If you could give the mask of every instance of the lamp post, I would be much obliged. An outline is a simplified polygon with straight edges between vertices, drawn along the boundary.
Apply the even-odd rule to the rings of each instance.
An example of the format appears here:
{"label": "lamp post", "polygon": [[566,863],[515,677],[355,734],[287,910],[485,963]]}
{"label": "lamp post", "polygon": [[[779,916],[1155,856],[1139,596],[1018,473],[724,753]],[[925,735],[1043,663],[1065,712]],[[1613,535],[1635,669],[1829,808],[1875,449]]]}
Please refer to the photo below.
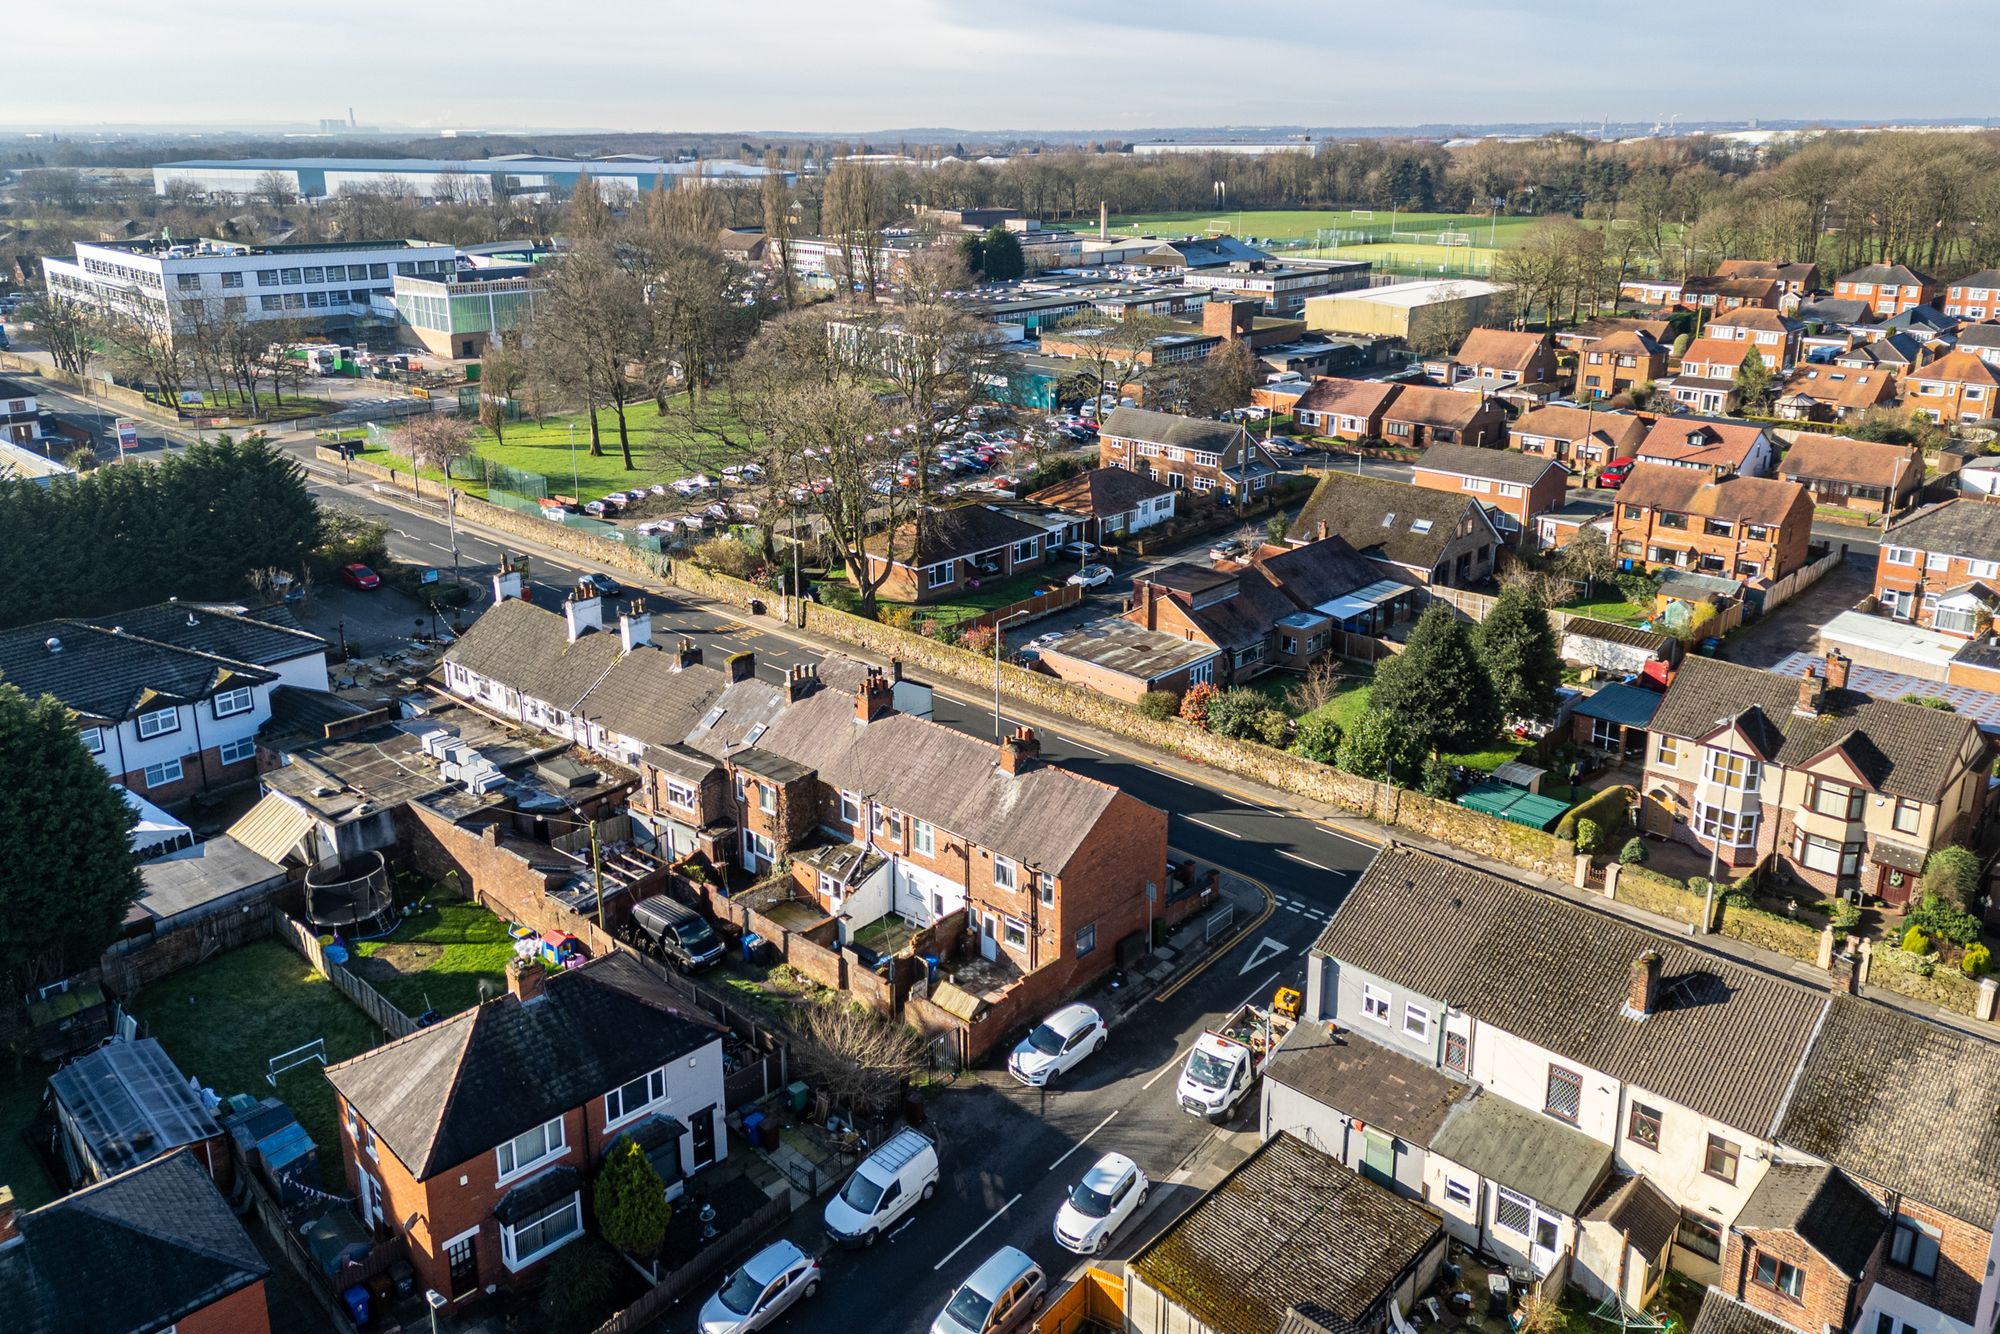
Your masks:
{"label": "lamp post", "polygon": [[573,420],[568,424],[569,442],[569,450],[572,461],[573,489],[573,502],[580,504],[581,500],[575,437],[576,424]]}
{"label": "lamp post", "polygon": [[1005,628],[1008,623],[1029,616],[1031,612],[1021,611],[996,622],[994,628],[994,711],[996,744],[1001,740],[1003,724],[1001,714],[1000,670]]}

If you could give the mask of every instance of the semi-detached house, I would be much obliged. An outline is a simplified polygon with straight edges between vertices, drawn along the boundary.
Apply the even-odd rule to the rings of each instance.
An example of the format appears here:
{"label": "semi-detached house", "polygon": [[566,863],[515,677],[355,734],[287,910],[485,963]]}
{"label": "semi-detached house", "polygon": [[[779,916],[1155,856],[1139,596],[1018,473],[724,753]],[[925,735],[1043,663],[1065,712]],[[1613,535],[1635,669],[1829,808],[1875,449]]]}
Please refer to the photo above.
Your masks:
{"label": "semi-detached house", "polygon": [[1809,492],[1797,483],[1762,477],[1729,476],[1712,481],[1706,472],[1641,461],[1618,491],[1613,511],[1612,547],[1624,568],[1650,571],[1666,568],[1747,580],[1760,587],[1792,573],[1807,564],[1813,508]]}
{"label": "semi-detached house", "polygon": [[2000,1186],[1991,1118],[1954,1109],[2000,1104],[2000,1046],[1843,992],[1829,992],[1430,853],[1392,844],[1363,874],[1309,954],[1305,1019],[1266,1067],[1263,1133],[1291,1132],[1400,1193],[1426,1199],[1457,1240],[1645,1310],[1667,1268],[1708,1286],[1718,1325],[1725,1305],[1759,1312],[1758,1334],[1973,1334],[1994,1318],[1993,1241]]}
{"label": "semi-detached house", "polygon": [[1959,498],[1920,508],[1886,527],[1879,552],[1873,594],[1882,614],[1967,640],[1978,636],[1990,625],[1996,604],[2000,604],[2000,507],[1984,501]]}
{"label": "semi-detached house", "polygon": [[1413,481],[1418,487],[1475,496],[1486,506],[1488,518],[1508,543],[1518,545],[1533,531],[1536,517],[1558,507],[1565,498],[1569,473],[1566,467],[1552,459],[1519,452],[1454,445],[1433,445],[1413,464]]}
{"label": "semi-detached house", "polygon": [[1103,420],[1099,437],[1100,466],[1127,468],[1178,490],[1186,489],[1202,495],[1211,492],[1238,502],[1264,494],[1280,470],[1271,456],[1241,425],[1122,406]]}

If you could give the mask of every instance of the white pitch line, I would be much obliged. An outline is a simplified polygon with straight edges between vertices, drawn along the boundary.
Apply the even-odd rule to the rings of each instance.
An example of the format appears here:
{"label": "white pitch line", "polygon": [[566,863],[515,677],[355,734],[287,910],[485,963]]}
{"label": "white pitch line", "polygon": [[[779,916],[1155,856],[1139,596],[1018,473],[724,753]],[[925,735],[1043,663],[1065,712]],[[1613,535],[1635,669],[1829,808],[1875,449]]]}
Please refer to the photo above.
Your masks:
{"label": "white pitch line", "polygon": [[1052,1172],[1065,1160],[1084,1146],[1093,1136],[1118,1115],[1118,1111],[1114,1110],[1054,1161],[1047,1170]]}
{"label": "white pitch line", "polygon": [[1003,1205],[990,1217],[970,1234],[965,1239],[934,1266],[934,1273],[949,1262],[989,1226],[996,1221],[1022,1197],[1019,1193]]}
{"label": "white pitch line", "polygon": [[1324,871],[1330,872],[1332,868],[1307,858],[1285,850],[1278,850],[1278,855],[1292,861]]}
{"label": "white pitch line", "polygon": [[1183,817],[1190,822],[1233,839],[1241,840],[1243,835],[1201,819],[1194,817]]}

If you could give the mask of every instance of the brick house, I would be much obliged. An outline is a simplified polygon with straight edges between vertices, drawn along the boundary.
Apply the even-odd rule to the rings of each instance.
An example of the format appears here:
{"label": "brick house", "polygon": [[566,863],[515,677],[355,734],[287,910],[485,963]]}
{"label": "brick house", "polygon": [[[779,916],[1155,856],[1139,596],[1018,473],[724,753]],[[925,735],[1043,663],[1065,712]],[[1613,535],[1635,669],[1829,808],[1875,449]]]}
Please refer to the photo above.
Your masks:
{"label": "brick house", "polygon": [[1391,568],[1391,576],[1422,586],[1474,587],[1490,579],[1504,540],[1483,503],[1474,496],[1438,491],[1405,483],[1333,470],[1323,475],[1287,533],[1287,541],[1296,546],[1341,536],[1362,556]]}
{"label": "brick house", "polygon": [[1681,285],[1676,304],[1683,308],[1723,313],[1748,307],[1777,309],[1784,294],[1783,285],[1776,278],[1735,277],[1709,275],[1688,277]]}
{"label": "brick house", "polygon": [[1045,530],[995,506],[975,503],[924,509],[890,534],[869,538],[867,555],[871,578],[881,578],[878,594],[891,601],[920,604],[949,599],[989,581],[999,581],[1044,566],[1048,555]]}
{"label": "brick house", "polygon": [[1546,406],[1526,412],[1514,422],[1509,432],[1510,445],[1526,454],[1561,461],[1578,473],[1591,473],[1614,461],[1635,456],[1647,429],[1644,421],[1631,413],[1620,411],[1599,411],[1586,407]]}
{"label": "brick house", "polygon": [[1735,475],[1768,477],[1777,453],[1767,430],[1753,423],[1671,415],[1655,420],[1634,456],[1642,462],[1660,463],[1670,466],[1703,470],[1718,478]]}
{"label": "brick house", "polygon": [[341,1151],[364,1224],[405,1238],[420,1285],[461,1304],[493,1284],[516,1289],[536,1282],[548,1257],[584,1233],[592,1178],[609,1150],[627,1135],[641,1145],[676,1195],[683,1180],[727,1156],[721,1030],[681,1012],[682,1001],[632,956],[618,952],[553,975],[534,959],[509,962],[507,994],[326,1069],[342,1118]]}
{"label": "brick house", "polygon": [[1552,340],[1549,334],[1476,327],[1469,332],[1449,363],[1446,383],[1455,385],[1462,380],[1483,380],[1496,385],[1529,385],[1550,383],[1555,379],[1558,363]]}
{"label": "brick house", "polygon": [[1842,365],[1802,364],[1776,389],[1773,399],[1774,416],[1800,421],[1841,422],[1855,418],[1873,408],[1894,403],[1898,394],[1895,373],[1887,368],[1856,370]]}
{"label": "brick house", "polygon": [[1734,380],[1754,344],[1744,341],[1704,337],[1693,340],[1682,356],[1677,375],[1657,386],[1659,395],[1676,403],[1685,411],[1706,415],[1720,415],[1733,411],[1741,399]]}
{"label": "brick house", "polygon": [[1835,352],[1830,363],[1834,367],[1868,370],[1882,369],[1895,374],[1905,374],[1931,360],[1947,348],[1941,344],[1934,344],[1911,330],[1883,331],[1883,326],[1877,326],[1861,341]]}
{"label": "brick house", "polygon": [[1853,300],[1863,302],[1878,315],[1890,318],[1916,306],[1936,305],[1944,287],[1937,279],[1901,264],[1879,263],[1865,266],[1835,279],[1832,296],[1836,300]]}
{"label": "brick house", "polygon": [[1929,851],[1968,838],[1984,806],[1990,750],[1972,720],[1917,705],[1875,700],[1847,687],[1848,659],[1832,652],[1821,669],[1796,678],[1702,657],[1686,658],[1653,719],[1644,775],[1642,826],[1647,834],[1686,842],[1735,871],[1771,854],[1786,872],[1823,893],[1856,889],[1895,904],[1907,902]]}
{"label": "brick house", "polygon": [[1497,401],[1484,395],[1426,385],[1404,384],[1382,411],[1382,437],[1391,444],[1420,448],[1435,444],[1459,444],[1483,447],[1498,447],[1504,440],[1505,414]]}
{"label": "brick house", "polygon": [[30,1211],[15,1213],[9,1193],[0,1189],[0,1291],[7,1293],[7,1327],[16,1334],[269,1334],[271,1327],[265,1283],[270,1268],[204,1168],[183,1148]]}
{"label": "brick house", "polygon": [[1748,580],[1761,587],[1806,565],[1814,505],[1806,488],[1791,482],[1756,477],[1728,477],[1715,482],[1699,471],[1640,462],[1616,494],[1611,549],[1628,568],[1682,570]]}
{"label": "brick house", "polygon": [[1087,539],[1099,543],[1112,543],[1172,519],[1176,510],[1176,490],[1134,469],[1099,467],[1031,493],[1026,500],[1085,520]]}
{"label": "brick house", "polygon": [[1383,413],[1405,386],[1397,382],[1352,380],[1338,377],[1317,376],[1293,408],[1297,424],[1321,435],[1351,441],[1382,438]]}
{"label": "brick house", "polygon": [[1489,518],[1504,540],[1517,546],[1531,537],[1536,517],[1564,503],[1570,470],[1552,458],[1508,450],[1481,449],[1462,445],[1432,445],[1413,466],[1412,482],[1419,487],[1476,496],[1487,508]]}
{"label": "brick house", "polygon": [[1657,382],[1665,375],[1669,349],[1645,330],[1619,330],[1594,340],[1578,351],[1576,393],[1586,399],[1603,399],[1630,392],[1639,385]]}
{"label": "brick house", "polygon": [[1855,1329],[1864,1293],[1877,1280],[1890,1228],[1890,1216],[1872,1196],[1835,1167],[1773,1162],[1728,1230],[1721,1272],[1726,1296],[1787,1325],[1810,1330]]}
{"label": "brick house", "polygon": [[1976,322],[2000,318],[2000,271],[1986,269],[1967,275],[1948,284],[1944,293],[1942,308],[1945,314]]}
{"label": "brick house", "polygon": [[1874,596],[1883,614],[1958,637],[1973,638],[1983,634],[2000,599],[2000,505],[1981,500],[1958,498],[1926,506],[1890,523],[1883,534],[1874,581]]}
{"label": "brick house", "polygon": [[1799,436],[1791,443],[1777,473],[1783,479],[1807,487],[1815,504],[1835,506],[1891,516],[1913,505],[1923,484],[1924,466],[1921,451],[1915,447],[1857,440],[1837,436],[1813,434]]}
{"label": "brick house", "polygon": [[2000,416],[2000,369],[1972,352],[1955,350],[1903,374],[1903,404],[1941,424],[1973,423]]}
{"label": "brick house", "polygon": [[1778,373],[1789,371],[1799,360],[1804,325],[1775,311],[1759,307],[1746,307],[1717,316],[1704,327],[1702,340],[1749,342],[1756,347],[1765,365]]}
{"label": "brick house", "polygon": [[1803,298],[1818,290],[1821,281],[1817,263],[1756,260],[1726,259],[1717,264],[1715,272],[1718,277],[1730,278],[1775,279],[1783,295]]}
{"label": "brick house", "polygon": [[1263,495],[1279,471],[1276,461],[1241,425],[1122,406],[1102,422],[1099,438],[1099,466],[1126,468],[1177,489],[1188,489],[1199,495],[1214,492],[1235,501]]}
{"label": "brick house", "polygon": [[202,793],[247,785],[256,779],[256,737],[270,720],[276,692],[327,692],[326,641],[302,629],[283,606],[253,611],[223,605],[163,603],[102,618],[49,620],[0,632],[0,675],[30,695],[52,694],[76,714],[83,743],[113,780],[160,806],[177,806]]}

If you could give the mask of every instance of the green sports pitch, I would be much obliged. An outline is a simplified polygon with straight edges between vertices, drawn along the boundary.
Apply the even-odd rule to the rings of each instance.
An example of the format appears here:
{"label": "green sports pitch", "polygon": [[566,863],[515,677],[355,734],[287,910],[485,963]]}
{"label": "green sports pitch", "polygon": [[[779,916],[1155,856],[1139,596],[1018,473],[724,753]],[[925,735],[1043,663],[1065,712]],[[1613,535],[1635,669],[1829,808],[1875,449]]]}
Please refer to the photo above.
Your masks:
{"label": "green sports pitch", "polygon": [[1238,212],[1180,212],[1114,216],[1110,221],[1110,230],[1127,234],[1168,230],[1195,233],[1220,232],[1278,242],[1301,242],[1312,245],[1417,243],[1436,244],[1440,234],[1452,235],[1457,244],[1500,250],[1516,245],[1538,219],[1528,216],[1405,212],[1387,209],[1327,210],[1249,210]]}

